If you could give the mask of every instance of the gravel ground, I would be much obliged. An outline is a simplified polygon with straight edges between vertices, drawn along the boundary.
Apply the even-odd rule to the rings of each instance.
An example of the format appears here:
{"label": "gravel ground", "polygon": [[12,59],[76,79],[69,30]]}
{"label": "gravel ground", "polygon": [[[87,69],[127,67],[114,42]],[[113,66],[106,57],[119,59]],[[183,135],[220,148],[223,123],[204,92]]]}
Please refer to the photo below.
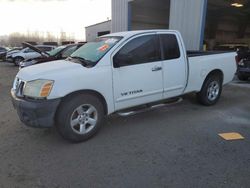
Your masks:
{"label": "gravel ground", "polygon": [[[7,188],[47,187],[51,188],[100,187],[140,187],[166,187],[189,188],[203,187],[248,188],[250,184],[250,96],[250,84],[237,81],[225,87],[220,101],[216,106],[208,107],[200,106],[196,101],[194,95],[185,96],[182,102],[173,106],[165,107],[127,117],[121,117],[114,115],[106,120],[105,124],[97,136],[87,142],[78,144],[71,144],[61,138],[54,129],[36,129],[23,126],[20,122],[10,100],[10,89],[15,75],[18,69],[11,64],[0,62],[0,126],[0,188]],[[237,132],[243,135],[246,139],[235,141],[224,141],[217,134],[226,132]]]}

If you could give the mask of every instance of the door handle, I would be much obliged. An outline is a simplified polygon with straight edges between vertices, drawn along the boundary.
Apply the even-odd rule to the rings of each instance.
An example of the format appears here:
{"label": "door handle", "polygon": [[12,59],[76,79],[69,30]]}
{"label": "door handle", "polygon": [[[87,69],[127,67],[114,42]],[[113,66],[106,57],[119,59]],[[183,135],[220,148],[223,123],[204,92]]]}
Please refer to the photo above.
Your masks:
{"label": "door handle", "polygon": [[158,66],[156,66],[152,68],[152,71],[158,71],[162,70],[162,67]]}

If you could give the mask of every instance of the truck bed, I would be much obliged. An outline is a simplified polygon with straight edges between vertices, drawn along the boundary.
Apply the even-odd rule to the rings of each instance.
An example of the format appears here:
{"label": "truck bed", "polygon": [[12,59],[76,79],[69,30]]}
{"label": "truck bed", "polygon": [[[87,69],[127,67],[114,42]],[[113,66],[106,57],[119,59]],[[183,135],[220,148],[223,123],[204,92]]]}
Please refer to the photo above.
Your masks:
{"label": "truck bed", "polygon": [[205,79],[209,72],[213,70],[220,70],[223,74],[223,84],[230,82],[233,78],[236,71],[236,65],[235,60],[236,52],[227,52],[211,51],[207,52],[197,51],[189,51],[187,52],[188,56],[188,70],[189,68],[188,83],[185,91],[186,93],[194,91],[199,92]]}

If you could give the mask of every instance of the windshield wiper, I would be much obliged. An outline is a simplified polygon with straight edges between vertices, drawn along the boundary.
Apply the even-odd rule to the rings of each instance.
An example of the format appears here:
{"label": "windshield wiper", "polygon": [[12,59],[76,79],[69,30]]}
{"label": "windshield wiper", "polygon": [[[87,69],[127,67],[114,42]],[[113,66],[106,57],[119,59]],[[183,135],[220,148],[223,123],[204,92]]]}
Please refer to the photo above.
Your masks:
{"label": "windshield wiper", "polygon": [[81,57],[77,56],[70,56],[68,59],[70,60],[75,59],[79,61],[80,63],[81,61],[81,64],[87,67],[92,66],[93,62],[85,59]]}

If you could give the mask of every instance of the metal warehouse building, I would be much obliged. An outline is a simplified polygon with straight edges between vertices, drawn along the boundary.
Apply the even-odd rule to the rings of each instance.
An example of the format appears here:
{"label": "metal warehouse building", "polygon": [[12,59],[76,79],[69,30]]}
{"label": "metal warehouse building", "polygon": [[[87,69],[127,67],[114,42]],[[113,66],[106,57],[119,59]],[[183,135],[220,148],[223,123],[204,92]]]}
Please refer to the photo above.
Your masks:
{"label": "metal warehouse building", "polygon": [[103,35],[108,34],[111,32],[111,20],[107,20],[109,21],[106,21],[92,25],[85,27],[86,41],[91,41],[98,37]]}
{"label": "metal warehouse building", "polygon": [[[180,31],[183,37],[188,50],[201,50],[205,43],[207,50],[212,50],[219,47],[228,47],[249,45],[250,41],[250,4],[249,0],[112,0],[112,19],[110,28],[111,32],[117,32],[130,30],[153,29],[174,29]],[[96,28],[96,32],[98,32],[98,28]]]}

